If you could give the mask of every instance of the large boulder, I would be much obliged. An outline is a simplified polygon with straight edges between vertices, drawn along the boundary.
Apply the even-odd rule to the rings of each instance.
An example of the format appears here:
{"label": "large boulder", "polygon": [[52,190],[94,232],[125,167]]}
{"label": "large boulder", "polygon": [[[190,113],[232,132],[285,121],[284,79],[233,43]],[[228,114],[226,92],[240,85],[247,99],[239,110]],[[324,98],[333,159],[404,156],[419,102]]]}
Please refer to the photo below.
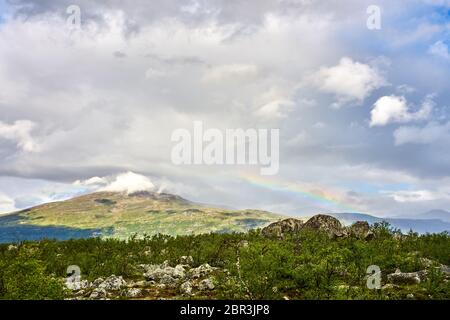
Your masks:
{"label": "large boulder", "polygon": [[389,274],[387,277],[388,282],[390,283],[399,285],[404,284],[418,284],[422,282],[422,281],[426,279],[427,273],[426,271],[421,271],[408,273],[404,273],[397,269],[395,273]]}
{"label": "large boulder", "polygon": [[146,272],[143,275],[146,280],[153,280],[158,281],[162,279],[166,275],[176,279],[180,279],[185,277],[185,270],[184,266],[180,265],[173,267],[168,266],[165,264],[160,265],[143,265],[139,266]]}
{"label": "large boulder", "polygon": [[374,238],[374,234],[370,229],[369,223],[365,221],[358,221],[351,225],[348,229],[348,233],[353,237],[364,240],[370,240]]}
{"label": "large boulder", "polygon": [[296,219],[290,218],[284,220],[273,223],[266,227],[262,229],[262,234],[267,237],[276,238],[282,239],[287,234],[298,232],[303,226],[303,221]]}
{"label": "large boulder", "polygon": [[303,229],[308,229],[312,230],[321,231],[327,233],[330,238],[335,238],[342,237],[347,235],[347,231],[343,228],[339,220],[331,216],[327,215],[316,215],[311,218],[303,225]]}

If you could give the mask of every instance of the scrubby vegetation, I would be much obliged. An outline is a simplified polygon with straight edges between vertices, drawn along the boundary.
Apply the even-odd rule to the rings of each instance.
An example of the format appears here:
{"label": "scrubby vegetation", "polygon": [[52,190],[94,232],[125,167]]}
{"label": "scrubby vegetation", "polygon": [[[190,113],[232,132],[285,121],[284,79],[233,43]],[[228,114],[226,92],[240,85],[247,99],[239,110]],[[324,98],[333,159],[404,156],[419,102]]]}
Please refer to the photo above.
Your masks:
{"label": "scrubby vegetation", "polygon": [[[173,237],[161,235],[140,238],[132,237],[127,241],[112,239],[84,239],[65,241],[46,240],[38,242],[23,242],[15,245],[7,244],[0,245],[0,299],[62,299],[71,295],[63,285],[68,265],[76,265],[80,267],[83,279],[92,281],[100,277],[120,275],[127,280],[142,281],[142,274],[135,267],[141,264],[160,264],[167,260],[172,264],[176,264],[181,256],[192,256],[196,266],[206,263],[226,271],[215,275],[216,287],[207,296],[197,295],[188,298],[239,299],[407,299],[450,299],[450,283],[438,266],[450,264],[450,237],[449,233],[421,235],[413,233],[402,235],[383,223],[372,227],[376,237],[369,241],[353,238],[331,239],[325,234],[306,230],[288,236],[282,240],[265,238],[258,229],[247,233],[194,235]],[[399,269],[403,272],[413,272],[429,268],[428,279],[417,284],[396,286],[386,286],[382,289],[372,290],[367,288],[367,268],[370,264],[380,266],[382,273],[382,285],[387,284],[387,275]],[[170,298],[187,298],[178,293],[161,291],[161,295]],[[146,298],[159,298],[155,295]]]}

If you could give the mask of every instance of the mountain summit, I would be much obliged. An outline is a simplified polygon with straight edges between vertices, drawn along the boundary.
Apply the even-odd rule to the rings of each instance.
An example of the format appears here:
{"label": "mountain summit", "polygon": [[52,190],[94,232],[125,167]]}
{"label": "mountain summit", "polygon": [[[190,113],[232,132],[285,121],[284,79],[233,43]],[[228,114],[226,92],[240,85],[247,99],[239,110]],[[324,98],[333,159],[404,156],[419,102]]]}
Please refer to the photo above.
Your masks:
{"label": "mountain summit", "polygon": [[140,191],[128,194],[123,192],[98,192],[77,197],[68,200],[44,204],[34,207],[0,218],[0,233],[4,237],[12,227],[19,240],[27,239],[27,229],[33,228],[33,232],[42,231],[45,237],[47,230],[51,231],[49,237],[53,234],[54,228],[66,228],[72,232],[89,230],[94,235],[112,236],[122,238],[127,238],[133,234],[148,235],[162,233],[172,235],[195,234],[214,232],[222,233],[227,232],[239,232],[264,226],[280,219],[282,216],[264,211],[254,210],[230,210],[192,202],[177,195],[144,191]]}

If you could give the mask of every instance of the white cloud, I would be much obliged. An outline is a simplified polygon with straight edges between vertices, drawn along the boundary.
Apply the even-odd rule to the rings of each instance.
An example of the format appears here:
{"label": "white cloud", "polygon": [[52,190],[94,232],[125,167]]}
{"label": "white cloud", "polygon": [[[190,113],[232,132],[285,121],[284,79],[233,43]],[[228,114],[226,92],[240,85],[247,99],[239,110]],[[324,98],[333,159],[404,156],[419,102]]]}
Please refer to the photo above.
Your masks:
{"label": "white cloud", "polygon": [[15,211],[16,210],[15,205],[15,201],[9,197],[1,193],[0,194],[0,215],[3,214]]}
{"label": "white cloud", "polygon": [[401,191],[393,192],[389,194],[394,200],[401,203],[410,202],[415,202],[428,201],[435,200],[439,198],[439,196],[428,190],[416,190],[414,191]]}
{"label": "white cloud", "polygon": [[404,29],[400,32],[393,32],[394,38],[390,41],[394,47],[398,47],[411,45],[417,43],[428,41],[441,32],[445,30],[446,26],[429,22],[423,22],[425,23],[415,24],[414,23],[415,29],[408,30],[406,33]]}
{"label": "white cloud", "polygon": [[320,121],[318,122],[316,122],[313,126],[313,128],[318,129],[322,129],[326,127],[326,124]]}
{"label": "white cloud", "polygon": [[374,68],[369,65],[353,61],[351,58],[345,57],[340,60],[338,65],[331,67],[323,67],[307,80],[311,80],[313,85],[323,92],[336,95],[339,100],[337,106],[341,106],[343,103],[350,102],[361,102],[375,90],[387,84],[387,82],[377,69]]}
{"label": "white cloud", "polygon": [[145,176],[131,172],[126,172],[128,173],[123,173],[118,175],[113,181],[103,188],[99,189],[99,191],[120,192],[125,192],[129,194],[132,193],[142,191],[152,191],[155,187],[151,180]]}
{"label": "white cloud", "polygon": [[143,175],[138,174],[131,172],[125,172],[115,176],[103,177],[94,177],[84,180],[78,180],[73,183],[73,185],[79,187],[83,187],[92,192],[100,191],[115,192],[125,192],[128,194],[140,191],[154,191],[155,186],[149,178]]}
{"label": "white cloud", "polygon": [[81,186],[91,188],[91,187],[96,188],[104,186],[108,184],[108,180],[105,178],[97,177],[93,177],[86,180],[78,180],[73,183],[76,186]]}
{"label": "white cloud", "polygon": [[446,59],[450,59],[450,54],[448,45],[446,44],[442,41],[438,41],[431,46],[430,47],[428,51],[430,54],[441,57]]}
{"label": "white cloud", "polygon": [[410,94],[416,91],[416,89],[406,84],[403,84],[398,86],[397,85],[396,89],[399,93],[404,94]]}
{"label": "white cloud", "polygon": [[450,122],[444,124],[440,124],[435,122],[431,122],[424,127],[423,128],[415,126],[401,127],[397,129],[394,133],[395,143],[397,145],[401,145],[410,143],[415,144],[427,144],[432,143],[439,140],[450,140]]}
{"label": "white cloud", "polygon": [[399,123],[404,123],[412,121],[423,120],[428,118],[433,108],[434,104],[429,96],[423,103],[421,109],[414,113],[410,111],[406,97],[392,95],[390,96],[383,96],[377,100],[371,112],[371,119],[370,126],[384,126],[390,123],[396,122]]}
{"label": "white cloud", "polygon": [[170,75],[167,71],[161,70],[151,67],[152,68],[148,68],[145,73],[145,77],[148,79],[154,79],[166,77]]}
{"label": "white cloud", "polygon": [[291,111],[292,111],[294,104],[292,101],[286,100],[275,100],[264,105],[255,112],[255,114],[259,117],[266,119],[278,119],[287,117],[287,114]]}
{"label": "white cloud", "polygon": [[313,143],[310,136],[304,131],[302,131],[292,138],[286,141],[286,145],[290,147],[291,148],[299,147],[303,147],[311,145]]}
{"label": "white cloud", "polygon": [[208,69],[205,73],[202,79],[205,82],[216,82],[225,80],[248,79],[254,78],[258,75],[259,71],[258,67],[254,65],[250,64],[227,64],[225,65],[215,66]]}
{"label": "white cloud", "polygon": [[10,125],[6,123],[0,122],[0,138],[10,140],[16,143],[18,148],[24,151],[29,152],[35,152],[39,150],[38,146],[31,136],[31,132],[35,126],[34,122],[27,120],[19,120]]}
{"label": "white cloud", "polygon": [[[331,97],[338,105],[355,104],[372,95],[383,80],[383,70],[389,70],[390,79],[406,83],[423,92],[433,87],[442,101],[447,101],[448,71],[432,62],[432,56],[418,52],[388,50],[391,67],[383,62],[375,64],[372,58],[379,56],[379,47],[392,48],[392,34],[408,38],[409,29],[404,23],[387,25],[382,37],[367,37],[364,13],[367,5],[361,0],[323,2],[311,1],[251,1],[245,6],[233,1],[204,1],[184,15],[177,1],[165,1],[162,7],[142,2],[123,1],[105,4],[84,0],[78,1],[84,12],[95,13],[93,19],[86,14],[81,32],[68,34],[64,27],[67,16],[55,17],[59,4],[49,1],[21,0],[16,2],[34,5],[24,7],[25,14],[15,15],[0,25],[0,100],[1,120],[27,119],[39,124],[34,136],[42,152],[32,154],[21,152],[10,158],[17,141],[8,141],[0,151],[0,170],[3,175],[40,178],[55,181],[73,181],[81,177],[106,176],[112,172],[123,172],[131,168],[149,176],[155,185],[160,186],[153,176],[165,176],[178,183],[187,198],[247,207],[254,207],[289,202],[281,194],[256,192],[251,186],[233,183],[242,168],[228,167],[218,172],[216,168],[172,166],[170,160],[170,134],[175,127],[190,128],[194,119],[203,119],[208,127],[229,128],[268,127],[267,118],[275,117],[274,126],[281,117],[284,139],[304,148],[284,147],[281,175],[287,179],[313,181],[323,185],[344,184],[348,181],[366,181],[367,167],[392,168],[372,178],[373,183],[393,179],[395,169],[414,174],[420,171],[422,177],[448,174],[448,164],[444,162],[440,168],[433,168],[433,160],[449,154],[442,148],[417,159],[394,152],[384,139],[392,129],[368,130],[366,126],[349,127],[350,122],[360,124],[368,117],[363,111],[326,112]],[[423,18],[412,13],[418,7],[414,5],[405,11],[405,6],[384,0],[379,4],[386,9],[384,19],[391,21],[400,15],[410,17],[413,30]],[[419,46],[426,47],[445,35],[435,35],[442,27],[421,28],[411,39],[423,39]],[[297,91],[299,81],[311,71],[318,71],[317,82],[310,81],[318,90]],[[105,183],[97,179],[85,182],[86,186],[70,186],[77,192],[106,187],[116,177],[107,177]],[[368,166],[350,170],[349,178],[337,172],[337,167],[356,163]],[[294,101],[296,107],[291,111],[278,101]],[[300,199],[292,212],[299,213],[305,199]],[[117,60],[113,52],[126,52],[127,58]],[[383,209],[396,212],[399,207],[391,208],[392,198],[387,197],[390,202]],[[311,128],[319,121],[328,124],[319,130]],[[14,184],[17,195],[26,194],[25,189]],[[9,196],[10,183],[1,185]],[[395,95],[407,95],[410,91],[406,88]],[[412,105],[419,106],[420,102],[408,100]]]}

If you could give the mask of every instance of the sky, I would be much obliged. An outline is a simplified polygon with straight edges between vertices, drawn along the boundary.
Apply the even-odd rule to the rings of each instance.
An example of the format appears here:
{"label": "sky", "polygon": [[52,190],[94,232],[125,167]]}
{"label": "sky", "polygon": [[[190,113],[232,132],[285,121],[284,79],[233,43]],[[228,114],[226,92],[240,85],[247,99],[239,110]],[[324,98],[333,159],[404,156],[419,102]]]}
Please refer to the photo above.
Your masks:
{"label": "sky", "polygon": [[[0,0],[0,214],[51,201],[55,201],[98,190],[134,190],[137,185],[182,195],[190,200],[239,208],[255,208],[293,215],[308,215],[320,212],[362,212],[380,216],[407,216],[435,209],[450,210],[450,0],[346,0],[317,1],[313,0],[208,0],[60,1]],[[280,128],[280,169],[276,176],[261,176],[255,166],[174,165],[171,160],[171,133],[178,128],[192,128],[193,121],[202,121],[205,127],[222,130],[237,128]],[[381,10],[380,30],[367,28],[367,7],[377,5]],[[80,29],[69,26],[67,8],[73,4],[80,8]]]}

